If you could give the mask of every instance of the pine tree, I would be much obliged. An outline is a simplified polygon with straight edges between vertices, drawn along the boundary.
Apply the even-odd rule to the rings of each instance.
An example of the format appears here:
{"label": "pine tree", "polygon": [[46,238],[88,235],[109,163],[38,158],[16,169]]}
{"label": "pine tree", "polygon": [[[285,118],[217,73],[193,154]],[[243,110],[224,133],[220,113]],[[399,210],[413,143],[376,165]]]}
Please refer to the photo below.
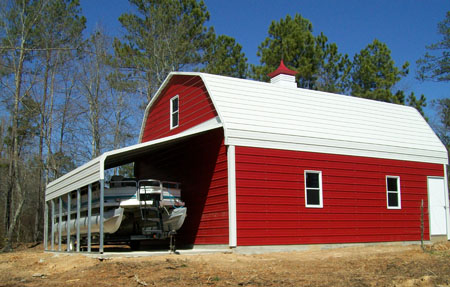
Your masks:
{"label": "pine tree", "polygon": [[441,41],[428,46],[427,47],[428,52],[422,58],[417,61],[418,68],[419,68],[417,77],[421,80],[430,80],[442,82],[446,82],[450,81],[450,11],[447,11],[445,19],[438,24],[438,32],[442,37]]}
{"label": "pine tree", "polygon": [[141,94],[145,95],[148,103],[169,72],[182,70],[186,68],[192,69],[202,63],[202,52],[205,50],[210,31],[205,27],[205,22],[209,20],[209,13],[203,1],[189,0],[129,0],[136,8],[138,14],[123,14],[119,17],[119,21],[126,30],[123,40],[115,39],[114,44],[115,53],[121,67],[132,75],[142,89]]}
{"label": "pine tree", "polygon": [[344,92],[349,63],[348,57],[338,53],[336,44],[328,44],[326,36],[322,33],[316,37],[313,34],[313,27],[310,21],[304,18],[297,13],[293,18],[287,14],[286,19],[281,19],[279,22],[273,21],[270,26],[268,32],[269,36],[259,45],[257,54],[260,58],[260,66],[252,66],[252,77],[258,80],[268,81],[267,74],[275,70],[278,66],[282,59],[287,67],[298,72],[296,79],[299,87],[303,88],[316,89],[335,92]]}
{"label": "pine tree", "polygon": [[354,56],[352,72],[351,73],[352,80],[351,87],[351,94],[354,96],[401,104],[405,102],[404,94],[400,91],[393,93],[392,90],[402,77],[408,74],[409,63],[405,62],[401,68],[396,67],[394,62],[391,56],[391,52],[387,45],[375,39],[371,44]]}
{"label": "pine tree", "polygon": [[[441,36],[441,40],[426,47],[428,51],[423,58],[419,59],[417,62],[418,67],[417,78],[423,81],[433,81],[440,82],[443,84],[450,82],[450,11],[447,11],[445,19],[438,23],[438,32]],[[447,97],[434,101],[434,103],[438,113],[438,122],[434,126],[434,128],[449,152],[450,144],[450,99],[447,94]]]}
{"label": "pine tree", "polygon": [[248,71],[247,59],[242,51],[242,46],[236,42],[234,38],[224,35],[217,36],[213,33],[210,39],[210,43],[207,47],[205,52],[204,59],[205,67],[200,70],[203,72],[240,78],[246,78]]}

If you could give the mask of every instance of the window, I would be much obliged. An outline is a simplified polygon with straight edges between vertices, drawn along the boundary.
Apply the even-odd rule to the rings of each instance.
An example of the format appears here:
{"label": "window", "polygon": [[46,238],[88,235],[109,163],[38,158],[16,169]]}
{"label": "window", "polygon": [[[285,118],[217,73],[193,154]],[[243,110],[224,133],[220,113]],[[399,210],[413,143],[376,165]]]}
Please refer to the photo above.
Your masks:
{"label": "window", "polygon": [[178,127],[179,123],[179,97],[178,95],[170,99],[170,128],[172,129]]}
{"label": "window", "polygon": [[387,201],[387,208],[390,209],[401,209],[401,205],[400,186],[400,178],[397,176],[386,176]]}
{"label": "window", "polygon": [[322,195],[322,182],[321,171],[305,171],[305,206],[308,207],[323,208]]}

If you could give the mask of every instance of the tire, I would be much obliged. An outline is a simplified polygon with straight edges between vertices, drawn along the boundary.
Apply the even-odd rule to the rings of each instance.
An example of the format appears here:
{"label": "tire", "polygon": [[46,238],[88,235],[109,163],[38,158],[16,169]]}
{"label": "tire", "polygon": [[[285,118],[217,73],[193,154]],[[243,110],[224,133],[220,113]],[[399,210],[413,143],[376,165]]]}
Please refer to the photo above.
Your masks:
{"label": "tire", "polygon": [[130,248],[134,251],[136,251],[140,249],[140,241],[136,240],[134,241],[130,241],[130,245],[129,243]]}

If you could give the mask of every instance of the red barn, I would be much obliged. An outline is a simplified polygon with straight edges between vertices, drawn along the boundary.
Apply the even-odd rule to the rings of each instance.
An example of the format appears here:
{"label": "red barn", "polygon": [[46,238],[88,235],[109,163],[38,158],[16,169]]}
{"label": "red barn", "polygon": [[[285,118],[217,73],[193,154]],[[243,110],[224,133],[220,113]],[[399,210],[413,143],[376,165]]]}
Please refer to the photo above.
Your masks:
{"label": "red barn", "polygon": [[271,75],[271,84],[202,73],[171,73],[147,107],[142,125],[140,143],[183,134],[175,143],[168,144],[136,161],[135,170],[138,178],[160,177],[183,182],[183,196],[189,211],[180,235],[185,243],[198,244],[226,244],[230,246],[404,241],[420,240],[421,201],[424,201],[425,225],[425,240],[432,235],[449,235],[448,192],[446,176],[447,152],[442,143],[419,113],[410,107],[341,95],[296,88],[294,76],[282,66]]}
{"label": "red barn", "polygon": [[[153,178],[182,182],[182,198],[187,205],[188,215],[178,234],[180,241],[186,244],[217,244],[231,246],[342,243],[369,242],[415,241],[421,239],[421,204],[423,200],[424,239],[443,234],[450,240],[449,203],[446,166],[448,162],[447,151],[433,131],[417,111],[410,107],[354,97],[297,88],[293,72],[282,66],[271,75],[271,83],[267,83],[202,73],[174,72],[168,76],[146,109],[138,145],[108,152],[49,184],[46,191],[46,202],[52,202],[52,223],[55,217],[54,206],[57,198],[61,209],[63,196],[73,197],[74,191],[81,192],[96,182],[100,182],[101,198],[104,190],[104,170],[127,162],[135,162],[135,175],[138,179]],[[100,230],[100,244],[103,235]]]}

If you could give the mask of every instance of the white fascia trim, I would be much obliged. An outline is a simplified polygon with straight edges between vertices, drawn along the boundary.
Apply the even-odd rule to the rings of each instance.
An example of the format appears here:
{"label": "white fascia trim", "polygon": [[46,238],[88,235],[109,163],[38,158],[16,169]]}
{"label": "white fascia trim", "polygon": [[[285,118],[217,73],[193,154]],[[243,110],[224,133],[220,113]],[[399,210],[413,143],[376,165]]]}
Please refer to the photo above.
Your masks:
{"label": "white fascia trim", "polygon": [[280,150],[286,150],[308,152],[342,155],[386,159],[431,163],[436,164],[446,164],[448,160],[445,155],[440,157],[440,156],[429,157],[425,156],[391,152],[386,151],[368,150],[345,147],[340,147],[332,146],[332,144],[318,144],[306,143],[284,142],[267,139],[267,140],[254,139],[249,136],[243,137],[241,136],[231,135],[229,130],[228,134],[224,124],[225,134],[225,145],[231,145]]}
{"label": "white fascia trim", "polygon": [[211,130],[222,127],[222,125],[220,118],[216,117],[211,119],[193,127],[177,134],[142,143],[140,143],[130,146],[115,150],[109,151],[104,154],[106,160],[107,156],[125,152],[136,149],[142,147],[150,146],[159,143],[169,141],[180,138]]}
{"label": "white fascia trim", "polygon": [[102,154],[100,160],[99,172],[100,174],[99,173],[100,180],[104,180],[105,176],[105,167],[104,169],[105,165],[105,162],[106,158],[110,152],[105,152],[107,153]]}
{"label": "white fascia trim", "polygon": [[95,158],[84,164],[66,174],[62,176],[47,184],[46,189],[51,189],[52,187],[69,178],[75,174],[79,173],[85,170],[101,161],[101,156],[100,156],[96,158]]}
{"label": "white fascia trim", "polygon": [[225,142],[228,137],[228,133],[226,123],[224,119],[225,119],[222,115],[219,107],[221,106],[219,105],[217,105],[215,99],[214,95],[211,91],[209,86],[207,78],[209,74],[202,73],[198,73],[196,74],[192,74],[195,75],[200,76],[204,84],[210,99],[219,118],[224,130],[224,134]]}
{"label": "white fascia trim", "polygon": [[231,145],[227,147],[228,178],[228,203],[229,225],[229,247],[237,247],[237,227],[236,204],[236,171],[235,150],[235,146]]}

